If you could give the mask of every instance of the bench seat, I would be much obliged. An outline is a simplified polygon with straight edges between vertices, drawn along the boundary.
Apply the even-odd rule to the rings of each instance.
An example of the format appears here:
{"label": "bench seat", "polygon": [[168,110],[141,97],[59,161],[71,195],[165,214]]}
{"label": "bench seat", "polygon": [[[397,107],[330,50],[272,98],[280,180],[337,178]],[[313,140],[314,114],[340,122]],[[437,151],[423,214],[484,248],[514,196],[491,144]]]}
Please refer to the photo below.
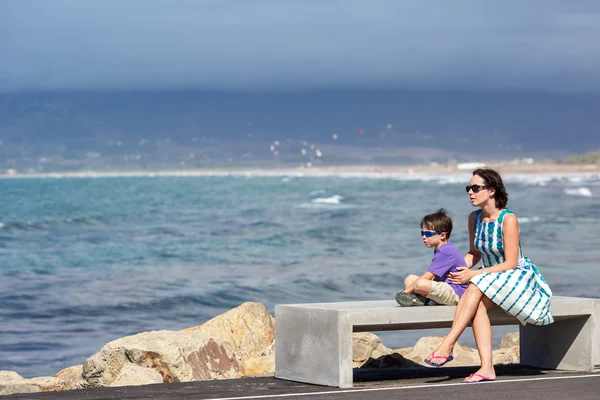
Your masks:
{"label": "bench seat", "polygon": [[[282,379],[329,386],[347,388],[353,386],[352,355],[352,332],[366,332],[443,328],[451,328],[455,310],[453,306],[401,307],[393,300],[275,305],[276,332],[275,349],[275,376]],[[600,299],[594,299],[556,296],[552,298],[551,310],[556,322],[548,326],[521,325],[518,320],[498,308],[490,310],[489,314],[492,325],[520,325],[520,330],[521,364],[540,368],[583,371],[590,371],[600,364]]]}

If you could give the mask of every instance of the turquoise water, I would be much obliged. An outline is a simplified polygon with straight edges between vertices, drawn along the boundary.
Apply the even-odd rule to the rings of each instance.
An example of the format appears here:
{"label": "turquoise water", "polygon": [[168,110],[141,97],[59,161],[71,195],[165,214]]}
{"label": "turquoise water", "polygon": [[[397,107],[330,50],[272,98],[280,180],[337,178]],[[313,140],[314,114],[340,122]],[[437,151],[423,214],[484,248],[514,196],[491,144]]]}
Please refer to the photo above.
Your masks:
{"label": "turquoise water", "polygon": [[[163,329],[176,330],[198,324],[247,300],[265,303],[271,314],[275,304],[373,299],[393,299],[406,274],[422,272],[431,260],[432,251],[423,247],[418,226],[423,215],[443,206],[454,216],[455,226],[451,239],[462,252],[468,250],[466,220],[472,208],[463,189],[470,175],[434,175],[317,177],[242,175],[238,176],[0,179],[0,184],[0,370],[14,370],[26,377],[53,375],[64,367],[80,364],[109,341],[138,332]],[[596,176],[552,176],[508,176],[509,206],[520,218],[524,252],[537,264],[557,295],[600,297],[600,278],[597,273],[600,248],[595,232],[600,223],[600,178]],[[409,347],[423,334],[443,334],[444,330],[381,334],[385,344],[392,348]],[[472,336],[466,333],[460,343],[473,345]],[[494,337],[498,341],[504,331],[498,330]]]}

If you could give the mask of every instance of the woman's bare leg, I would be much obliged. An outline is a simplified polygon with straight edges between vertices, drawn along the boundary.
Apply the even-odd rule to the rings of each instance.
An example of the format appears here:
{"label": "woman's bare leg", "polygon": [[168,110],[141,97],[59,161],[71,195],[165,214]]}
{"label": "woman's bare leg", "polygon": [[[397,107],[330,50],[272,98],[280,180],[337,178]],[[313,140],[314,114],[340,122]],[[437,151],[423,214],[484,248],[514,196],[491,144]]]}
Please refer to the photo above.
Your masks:
{"label": "woman's bare leg", "polygon": [[446,356],[451,355],[454,347],[460,336],[464,331],[466,327],[470,324],[477,312],[483,296],[482,292],[473,284],[469,284],[466,291],[461,298],[457,306],[451,330],[437,349],[433,353],[444,357],[433,357],[430,355],[427,360],[437,364],[440,364],[446,361]]}
{"label": "woman's bare leg", "polygon": [[[483,296],[475,316],[472,323],[472,327],[476,343],[481,360],[481,367],[476,373],[481,375],[489,379],[495,379],[496,377],[495,371],[493,366],[492,349],[492,330],[490,321],[487,313],[490,308],[494,306],[494,303],[485,296]],[[465,382],[475,382],[481,380],[481,377],[474,375],[465,379]]]}

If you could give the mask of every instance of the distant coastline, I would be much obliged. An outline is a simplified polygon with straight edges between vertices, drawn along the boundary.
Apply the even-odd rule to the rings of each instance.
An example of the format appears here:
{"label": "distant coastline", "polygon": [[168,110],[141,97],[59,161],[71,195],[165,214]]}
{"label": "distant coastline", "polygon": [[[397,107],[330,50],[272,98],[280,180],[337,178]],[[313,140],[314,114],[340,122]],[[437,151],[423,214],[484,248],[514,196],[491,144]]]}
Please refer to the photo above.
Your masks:
{"label": "distant coastline", "polygon": [[4,171],[0,174],[0,178],[53,178],[120,177],[189,176],[237,176],[250,175],[273,176],[326,176],[339,175],[360,177],[365,175],[376,176],[397,176],[419,174],[468,174],[475,168],[479,166],[488,166],[497,170],[504,174],[576,175],[585,174],[600,175],[600,164],[566,164],[550,163],[483,162],[479,163],[468,163],[452,165],[429,164],[413,165],[356,165],[304,167],[294,167],[287,165],[260,168],[256,167],[205,168],[191,169],[135,170],[117,170],[113,171],[99,170],[68,171],[52,172],[31,172]]}

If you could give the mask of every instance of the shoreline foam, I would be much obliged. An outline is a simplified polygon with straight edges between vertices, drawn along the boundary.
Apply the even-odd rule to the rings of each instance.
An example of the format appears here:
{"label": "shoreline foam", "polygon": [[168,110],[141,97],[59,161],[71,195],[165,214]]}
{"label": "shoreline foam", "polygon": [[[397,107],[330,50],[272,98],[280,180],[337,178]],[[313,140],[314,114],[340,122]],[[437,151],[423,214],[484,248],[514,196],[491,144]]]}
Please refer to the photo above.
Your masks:
{"label": "shoreline foam", "polygon": [[[439,175],[470,175],[472,168],[460,168],[456,166],[432,165],[398,165],[392,166],[370,165],[349,165],[345,166],[313,167],[309,168],[291,167],[286,166],[269,168],[245,168],[241,167],[202,169],[162,170],[138,170],[104,171],[91,170],[83,171],[50,172],[30,173],[10,173],[0,174],[0,178],[99,178],[122,177],[190,177],[213,176],[303,176],[312,177],[327,176],[364,177],[424,176]],[[484,164],[495,169],[504,175],[519,175],[577,176],[588,175],[600,177],[600,165],[594,164],[519,164],[508,162],[494,162]]]}

